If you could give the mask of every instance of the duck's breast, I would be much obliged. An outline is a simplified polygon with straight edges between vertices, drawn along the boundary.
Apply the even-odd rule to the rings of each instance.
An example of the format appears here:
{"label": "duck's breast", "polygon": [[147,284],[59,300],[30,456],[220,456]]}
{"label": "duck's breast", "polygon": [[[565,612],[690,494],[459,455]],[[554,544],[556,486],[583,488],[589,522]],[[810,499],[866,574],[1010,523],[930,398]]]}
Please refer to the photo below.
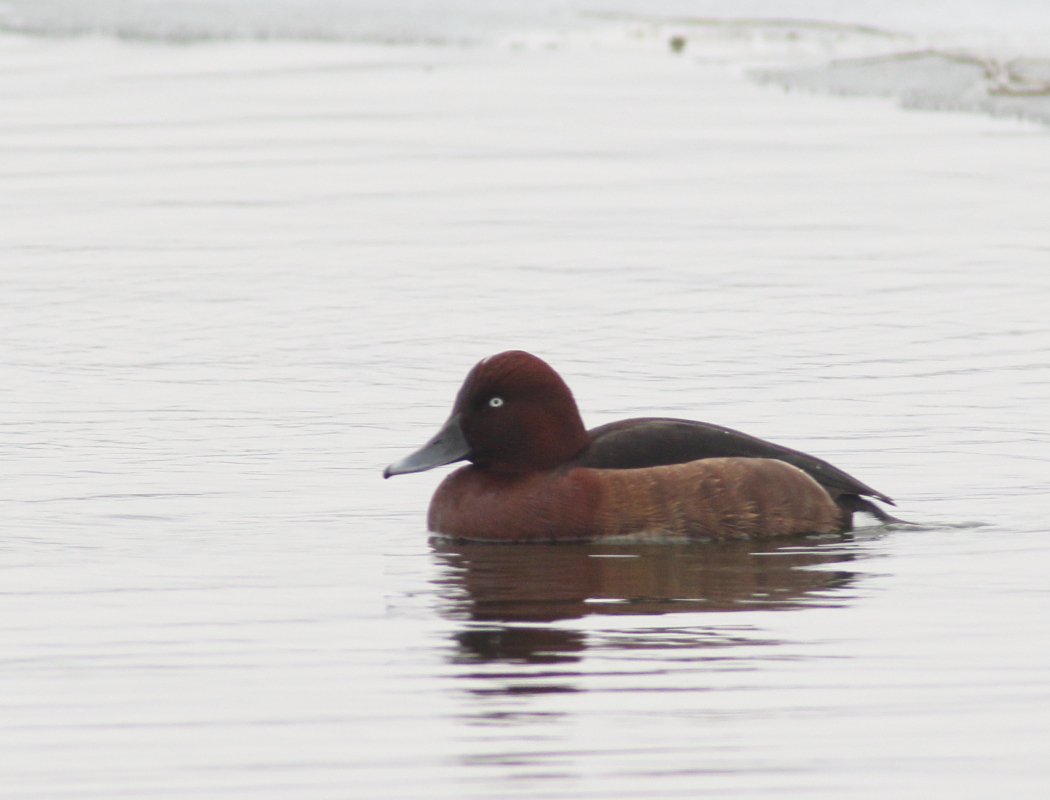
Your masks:
{"label": "duck's breast", "polygon": [[578,468],[515,474],[500,473],[468,465],[453,472],[440,484],[431,502],[428,514],[428,527],[433,532],[459,539],[490,541],[519,541],[588,540],[601,537],[595,524],[603,490],[601,483],[593,474],[599,471]]}

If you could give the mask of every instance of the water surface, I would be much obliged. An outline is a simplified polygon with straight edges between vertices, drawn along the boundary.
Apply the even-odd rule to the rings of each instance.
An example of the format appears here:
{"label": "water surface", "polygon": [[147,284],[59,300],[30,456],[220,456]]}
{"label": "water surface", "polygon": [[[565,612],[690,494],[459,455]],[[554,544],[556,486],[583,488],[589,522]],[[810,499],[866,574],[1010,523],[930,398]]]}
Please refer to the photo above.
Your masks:
{"label": "water surface", "polygon": [[[1046,128],[1031,122],[900,109],[892,100],[787,93],[749,81],[739,63],[703,63],[656,46],[592,48],[393,47],[352,43],[218,41],[178,47],[150,41],[7,37],[0,41],[0,299],[3,543],[0,549],[0,786],[15,797],[700,797],[1037,797],[1048,776],[1048,432],[1050,249],[1045,213],[1050,162]],[[697,418],[735,427],[824,457],[893,497],[915,528],[864,527],[850,537],[731,544],[501,547],[430,542],[423,522],[436,473],[381,480],[382,467],[425,441],[445,417],[461,378],[479,358],[515,346],[546,357],[572,385],[589,426],[643,413]]]}

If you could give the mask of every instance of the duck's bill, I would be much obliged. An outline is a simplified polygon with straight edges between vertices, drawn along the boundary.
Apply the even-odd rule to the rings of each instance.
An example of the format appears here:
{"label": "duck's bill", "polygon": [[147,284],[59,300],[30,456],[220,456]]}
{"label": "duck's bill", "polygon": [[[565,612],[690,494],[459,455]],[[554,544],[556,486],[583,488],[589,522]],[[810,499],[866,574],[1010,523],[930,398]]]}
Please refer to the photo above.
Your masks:
{"label": "duck's bill", "polygon": [[395,475],[406,474],[424,471],[466,459],[470,454],[470,447],[465,438],[459,420],[459,413],[449,418],[437,433],[424,446],[414,453],[388,466],[384,471],[384,479]]}

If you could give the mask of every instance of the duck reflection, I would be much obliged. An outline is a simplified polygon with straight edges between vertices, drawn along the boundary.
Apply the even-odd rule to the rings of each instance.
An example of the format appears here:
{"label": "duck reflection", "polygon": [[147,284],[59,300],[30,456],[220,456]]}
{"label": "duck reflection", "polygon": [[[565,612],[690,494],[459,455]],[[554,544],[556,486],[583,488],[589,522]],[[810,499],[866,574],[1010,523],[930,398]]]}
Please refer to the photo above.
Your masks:
{"label": "duck reflection", "polygon": [[[805,569],[813,566],[846,563],[854,558],[847,539],[838,536],[832,542],[796,537],[773,542],[729,541],[674,544],[600,544],[514,545],[433,541],[442,570],[441,583],[446,615],[468,623],[455,634],[458,662],[564,663],[579,660],[587,645],[587,632],[544,624],[593,615],[661,615],[688,612],[785,609],[839,603],[838,594],[855,579],[854,573],[843,569]],[[703,646],[703,639],[711,638],[710,644],[726,644],[724,635],[692,637],[689,646]]]}

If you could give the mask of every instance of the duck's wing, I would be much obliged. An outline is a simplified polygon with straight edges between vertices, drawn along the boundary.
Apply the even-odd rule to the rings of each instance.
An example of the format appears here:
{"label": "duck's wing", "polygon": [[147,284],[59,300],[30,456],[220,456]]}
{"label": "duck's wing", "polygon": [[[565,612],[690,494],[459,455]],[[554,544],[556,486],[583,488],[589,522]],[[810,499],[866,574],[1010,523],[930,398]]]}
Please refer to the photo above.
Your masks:
{"label": "duck's wing", "polygon": [[708,423],[668,418],[637,418],[607,424],[588,431],[590,443],[573,462],[577,466],[607,469],[632,469],[682,463],[711,457],[743,457],[779,459],[800,468],[829,490],[833,497],[841,494],[866,495],[893,505],[891,499],[825,461],[802,452],[768,442],[738,431]]}

